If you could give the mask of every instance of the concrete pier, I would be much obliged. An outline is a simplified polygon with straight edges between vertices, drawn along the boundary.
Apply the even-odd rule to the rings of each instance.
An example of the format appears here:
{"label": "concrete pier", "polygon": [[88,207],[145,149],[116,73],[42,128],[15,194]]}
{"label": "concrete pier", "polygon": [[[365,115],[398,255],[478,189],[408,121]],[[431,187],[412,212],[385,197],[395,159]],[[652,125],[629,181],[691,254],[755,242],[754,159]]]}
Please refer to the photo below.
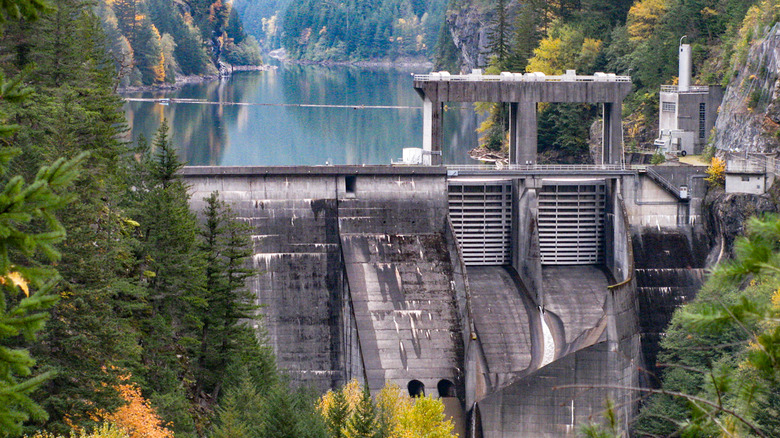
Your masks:
{"label": "concrete pier", "polygon": [[497,76],[476,74],[464,75],[450,75],[445,72],[414,76],[414,87],[423,100],[424,112],[424,134],[423,147],[430,159],[424,164],[441,165],[442,129],[442,109],[445,102],[497,102],[510,104],[510,164],[537,164],[537,103],[542,102],[565,103],[602,103],[604,123],[603,150],[603,164],[620,164],[622,160],[622,102],[632,89],[631,77],[600,73],[590,76],[583,76],[569,71],[563,76],[546,76],[541,73],[503,73]]}

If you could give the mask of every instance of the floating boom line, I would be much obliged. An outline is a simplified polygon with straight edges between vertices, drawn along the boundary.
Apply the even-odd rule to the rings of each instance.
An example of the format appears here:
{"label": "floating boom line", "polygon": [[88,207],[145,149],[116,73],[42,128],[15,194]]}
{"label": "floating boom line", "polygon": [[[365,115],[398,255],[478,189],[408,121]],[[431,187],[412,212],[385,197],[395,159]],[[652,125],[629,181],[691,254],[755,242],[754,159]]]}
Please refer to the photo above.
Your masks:
{"label": "floating boom line", "polygon": [[314,108],[335,108],[358,109],[398,109],[421,110],[422,106],[407,106],[385,105],[346,105],[324,104],[300,104],[264,103],[209,101],[198,99],[179,99],[173,98],[169,99],[165,98],[125,98],[124,100],[130,102],[151,102],[166,105],[173,103],[212,105],[249,106],[291,107]]}

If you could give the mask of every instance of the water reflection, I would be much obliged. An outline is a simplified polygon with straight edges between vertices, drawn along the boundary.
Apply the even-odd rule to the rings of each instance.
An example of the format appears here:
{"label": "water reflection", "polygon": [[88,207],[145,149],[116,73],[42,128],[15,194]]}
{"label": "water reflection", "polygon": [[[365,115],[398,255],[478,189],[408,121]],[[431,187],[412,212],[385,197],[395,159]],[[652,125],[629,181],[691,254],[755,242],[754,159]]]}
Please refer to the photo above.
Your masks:
{"label": "water reflection", "polygon": [[[391,160],[401,158],[403,147],[422,147],[422,109],[372,109],[215,105],[184,103],[172,103],[167,106],[152,102],[128,102],[126,106],[127,117],[135,140],[141,135],[151,138],[163,119],[167,118],[171,126],[174,143],[179,147],[181,158],[194,165],[301,165],[336,164],[388,164]],[[188,85],[177,91],[139,93],[131,97],[157,98],[204,99],[210,102],[246,102],[258,104],[293,104],[410,106],[421,107],[420,99],[412,87],[411,71],[367,68],[282,65],[276,71],[238,73],[228,80]],[[472,111],[452,109],[444,115],[445,134],[444,159],[446,163],[460,164],[471,162],[466,152],[476,144],[476,121]]]}

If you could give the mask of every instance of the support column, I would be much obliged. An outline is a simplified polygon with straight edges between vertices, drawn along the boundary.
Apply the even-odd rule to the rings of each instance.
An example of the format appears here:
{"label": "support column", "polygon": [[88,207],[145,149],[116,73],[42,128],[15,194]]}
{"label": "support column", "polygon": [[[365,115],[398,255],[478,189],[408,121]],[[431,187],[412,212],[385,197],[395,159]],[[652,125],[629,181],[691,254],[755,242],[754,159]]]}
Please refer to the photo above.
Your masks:
{"label": "support column", "polygon": [[603,131],[602,164],[613,164],[617,165],[622,164],[623,160],[622,129],[622,103],[607,102],[603,104]]}
{"label": "support column", "polygon": [[514,102],[509,102],[509,142],[508,146],[509,158],[509,164],[517,164],[517,149],[516,151],[518,140],[518,103]]}
{"label": "support column", "polygon": [[426,95],[423,100],[423,164],[437,166],[442,164],[442,114],[443,110],[441,102],[430,100]]}
{"label": "support column", "polygon": [[517,105],[516,117],[512,118],[516,126],[515,149],[515,153],[513,159],[509,164],[537,164],[537,103],[534,101],[521,101]]}

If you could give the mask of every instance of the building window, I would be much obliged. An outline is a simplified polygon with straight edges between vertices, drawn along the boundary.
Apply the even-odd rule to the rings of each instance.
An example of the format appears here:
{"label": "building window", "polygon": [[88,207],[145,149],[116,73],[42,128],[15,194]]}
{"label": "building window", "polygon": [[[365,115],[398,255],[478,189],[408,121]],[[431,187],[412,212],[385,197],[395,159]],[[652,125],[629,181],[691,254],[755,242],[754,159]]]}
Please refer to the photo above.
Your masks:
{"label": "building window", "polygon": [[706,103],[700,103],[699,108],[699,139],[706,139]]}
{"label": "building window", "polygon": [[741,179],[741,181],[746,182],[750,181],[750,177],[748,176],[742,176]]}
{"label": "building window", "polygon": [[665,112],[675,112],[676,110],[676,103],[674,102],[662,102],[662,111]]}

